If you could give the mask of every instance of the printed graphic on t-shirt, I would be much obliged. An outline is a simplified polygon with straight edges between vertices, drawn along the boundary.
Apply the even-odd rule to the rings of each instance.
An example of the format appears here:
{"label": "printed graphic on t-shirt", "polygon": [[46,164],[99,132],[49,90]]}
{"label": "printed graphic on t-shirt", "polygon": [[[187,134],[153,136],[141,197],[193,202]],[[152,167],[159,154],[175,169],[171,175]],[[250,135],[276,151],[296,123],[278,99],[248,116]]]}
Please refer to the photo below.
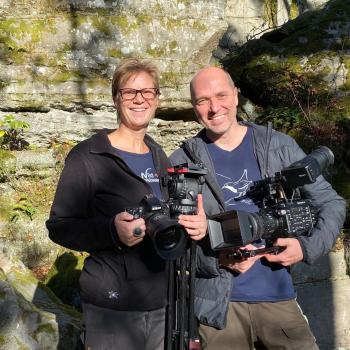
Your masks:
{"label": "printed graphic on t-shirt", "polygon": [[247,198],[242,199],[238,202],[236,199],[244,197],[246,193],[253,181],[248,179],[248,170],[245,168],[242,174],[239,179],[233,179],[222,174],[216,173],[216,174],[221,185],[221,189],[224,195],[226,207],[231,206],[235,206],[239,203],[251,204],[253,203],[251,199]]}
{"label": "printed graphic on t-shirt", "polygon": [[153,172],[152,168],[148,168],[144,171],[145,172],[141,171],[140,175],[142,179],[149,183],[159,183],[159,178],[157,173],[155,172]]}
{"label": "printed graphic on t-shirt", "polygon": [[148,183],[151,188],[154,195],[160,199],[162,198],[162,193],[161,193],[159,177],[154,166],[153,157],[151,152],[144,154],[137,154],[124,151],[118,149],[118,152],[122,158],[133,172],[138,176],[142,178],[144,181]]}

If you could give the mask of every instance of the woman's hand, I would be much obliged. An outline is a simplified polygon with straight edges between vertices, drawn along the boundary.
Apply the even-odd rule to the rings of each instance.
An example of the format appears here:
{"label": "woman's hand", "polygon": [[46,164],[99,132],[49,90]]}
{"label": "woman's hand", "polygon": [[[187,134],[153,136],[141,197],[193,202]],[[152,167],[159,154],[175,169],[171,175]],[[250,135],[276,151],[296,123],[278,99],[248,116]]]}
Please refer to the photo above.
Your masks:
{"label": "woman's hand", "polygon": [[133,246],[141,242],[145,236],[146,228],[145,222],[143,218],[135,219],[130,213],[126,212],[121,212],[115,216],[114,220],[114,224],[120,241],[124,244],[129,247]]}
{"label": "woman's hand", "polygon": [[180,215],[178,219],[180,224],[185,228],[191,239],[196,240],[200,240],[206,235],[207,229],[207,220],[203,205],[203,198],[201,194],[198,194],[197,199],[197,215]]}

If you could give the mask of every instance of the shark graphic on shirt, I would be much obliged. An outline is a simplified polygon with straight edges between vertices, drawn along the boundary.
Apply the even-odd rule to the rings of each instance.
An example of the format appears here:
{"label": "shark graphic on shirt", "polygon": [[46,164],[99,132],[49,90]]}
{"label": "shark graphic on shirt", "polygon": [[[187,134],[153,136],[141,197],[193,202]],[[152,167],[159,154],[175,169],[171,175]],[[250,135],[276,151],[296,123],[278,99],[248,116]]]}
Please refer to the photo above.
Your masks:
{"label": "shark graphic on shirt", "polygon": [[[250,185],[254,181],[248,180],[247,169],[244,170],[240,178],[236,181],[224,175],[216,173],[216,175],[223,178],[227,179],[228,181],[224,183],[221,189],[224,193],[225,191],[229,191],[229,196],[225,195],[225,198],[229,198],[225,202],[226,206],[232,206],[237,205],[235,198],[243,197],[246,193]],[[240,201],[242,203],[251,204],[252,200],[247,198]]]}

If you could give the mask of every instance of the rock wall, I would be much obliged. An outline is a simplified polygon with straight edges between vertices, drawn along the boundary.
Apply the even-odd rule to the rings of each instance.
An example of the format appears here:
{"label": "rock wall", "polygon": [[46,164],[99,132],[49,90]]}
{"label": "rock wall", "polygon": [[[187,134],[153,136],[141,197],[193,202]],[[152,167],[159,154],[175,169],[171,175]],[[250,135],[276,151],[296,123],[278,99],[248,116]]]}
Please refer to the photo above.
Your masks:
{"label": "rock wall", "polygon": [[21,349],[36,350],[45,350],[66,349],[77,350],[79,345],[79,337],[82,330],[81,315],[71,307],[63,304],[49,289],[42,285],[22,263],[10,255],[4,254],[1,248],[0,255],[0,312],[1,316],[0,321],[0,348],[4,350],[17,350]]}
{"label": "rock wall", "polygon": [[[161,70],[162,102],[157,116],[163,120],[190,120],[194,118],[189,101],[188,83],[195,71],[212,61],[212,52],[219,47],[223,50],[241,44],[251,37],[258,37],[270,28],[279,25],[305,11],[322,5],[326,1],[268,0],[217,0],[213,1],[197,0],[150,0],[146,2],[138,0],[90,0],[8,0],[0,2],[0,118],[10,112],[15,113],[16,118],[27,120],[31,124],[30,143],[48,146],[48,138],[77,140],[86,137],[95,127],[114,126],[114,114],[110,94],[110,80],[116,64],[124,57],[135,56],[152,59]],[[171,130],[174,124],[168,124]]]}

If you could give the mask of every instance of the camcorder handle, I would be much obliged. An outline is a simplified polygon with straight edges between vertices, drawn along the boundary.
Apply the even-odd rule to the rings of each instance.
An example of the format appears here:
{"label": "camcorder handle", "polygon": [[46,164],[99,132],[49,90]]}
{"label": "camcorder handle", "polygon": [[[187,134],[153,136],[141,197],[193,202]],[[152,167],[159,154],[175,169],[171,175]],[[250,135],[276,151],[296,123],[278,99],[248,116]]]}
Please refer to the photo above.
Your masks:
{"label": "camcorder handle", "polygon": [[245,260],[251,257],[254,257],[258,255],[267,254],[272,254],[276,255],[280,253],[285,250],[285,247],[277,246],[272,246],[270,247],[255,249],[256,250],[239,249],[227,254],[227,257],[236,262],[240,262]]}

